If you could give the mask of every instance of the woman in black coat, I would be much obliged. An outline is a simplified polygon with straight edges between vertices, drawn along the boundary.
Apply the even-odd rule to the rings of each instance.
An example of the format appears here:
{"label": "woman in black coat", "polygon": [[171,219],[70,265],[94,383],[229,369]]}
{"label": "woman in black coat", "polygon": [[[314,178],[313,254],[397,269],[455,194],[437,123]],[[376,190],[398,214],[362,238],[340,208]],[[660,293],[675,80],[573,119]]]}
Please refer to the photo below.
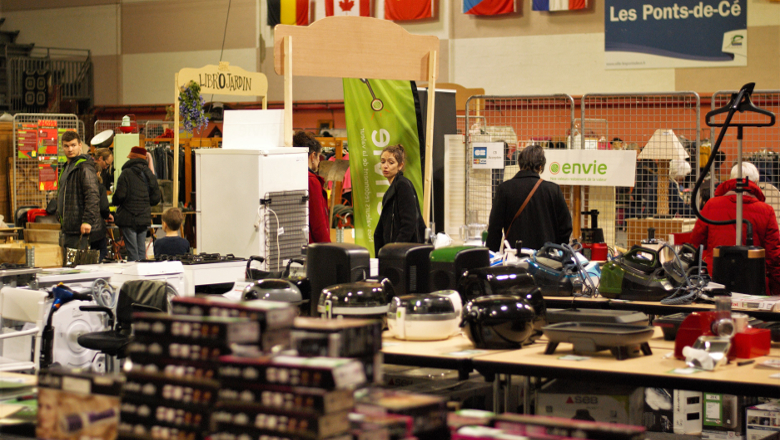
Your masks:
{"label": "woman in black coat", "polygon": [[425,225],[420,209],[416,191],[410,180],[403,176],[403,170],[405,163],[405,156],[403,146],[399,145],[386,146],[381,153],[381,166],[383,175],[390,181],[390,187],[383,197],[381,215],[374,234],[375,255],[378,255],[380,249],[386,244],[395,242],[418,243],[424,242]]}
{"label": "woman in black coat", "polygon": [[128,255],[128,261],[138,261],[146,258],[146,250],[145,245],[146,233],[151,223],[151,206],[157,205],[162,199],[156,176],[152,172],[148,164],[145,147],[133,147],[127,161],[122,167],[122,171],[117,181],[117,186],[112,198],[112,203],[118,207],[115,218],[115,223],[121,229]]}

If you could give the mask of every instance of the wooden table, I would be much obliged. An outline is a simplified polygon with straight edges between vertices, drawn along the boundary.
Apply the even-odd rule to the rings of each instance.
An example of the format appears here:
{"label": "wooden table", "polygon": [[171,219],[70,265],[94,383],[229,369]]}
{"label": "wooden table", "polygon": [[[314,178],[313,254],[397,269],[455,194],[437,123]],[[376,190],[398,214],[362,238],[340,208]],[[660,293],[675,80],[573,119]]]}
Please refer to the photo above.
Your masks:
{"label": "wooden table", "polygon": [[[754,364],[740,366],[733,362],[712,372],[703,371],[692,374],[679,374],[672,371],[685,368],[685,362],[673,358],[673,348],[658,348],[671,342],[656,340],[651,344],[653,355],[641,356],[619,361],[607,351],[586,354],[590,358],[582,361],[562,360],[562,356],[574,354],[570,344],[562,343],[551,356],[544,354],[547,344],[537,343],[523,349],[480,356],[472,360],[474,368],[481,373],[490,375],[505,374],[611,383],[639,386],[645,386],[768,397],[780,397],[780,380],[768,377],[779,372],[775,370],[754,368],[756,364],[766,358],[757,358]],[[774,348],[768,357],[780,358],[780,348]]]}
{"label": "wooden table", "polygon": [[[709,304],[697,303],[685,305],[666,305],[659,302],[639,301],[630,301],[611,299],[602,297],[594,298],[577,298],[573,301],[572,297],[545,297],[546,305],[548,309],[571,309],[573,304],[575,308],[592,309],[604,309],[640,311],[650,315],[663,316],[678,313],[689,313],[697,311],[711,311],[715,309],[715,304]],[[780,313],[763,310],[740,308],[734,308],[733,311],[743,313],[764,321],[780,321]]]}
{"label": "wooden table", "polygon": [[462,334],[456,335],[442,341],[407,341],[396,339],[389,335],[386,331],[383,336],[383,344],[382,351],[385,363],[403,365],[458,370],[460,380],[465,380],[473,370],[472,360],[477,357],[502,352],[502,350],[487,350],[475,349],[474,344]]}
{"label": "wooden table", "polygon": [[[488,350],[476,349],[471,341],[462,333],[440,341],[407,341],[396,339],[386,331],[383,335],[383,344],[382,351],[385,363],[391,364],[457,370],[459,375],[459,380],[466,380],[474,369],[473,360],[482,356],[501,353],[506,350]],[[499,375],[488,379],[493,381],[493,407],[498,409],[500,384]],[[505,407],[507,407],[508,393],[504,393]]]}

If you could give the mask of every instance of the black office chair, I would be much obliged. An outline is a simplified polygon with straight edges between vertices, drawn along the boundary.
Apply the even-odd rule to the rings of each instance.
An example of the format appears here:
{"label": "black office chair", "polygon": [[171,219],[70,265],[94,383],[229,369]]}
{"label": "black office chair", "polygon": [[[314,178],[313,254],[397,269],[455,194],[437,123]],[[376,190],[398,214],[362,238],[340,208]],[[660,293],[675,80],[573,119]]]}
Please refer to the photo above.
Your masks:
{"label": "black office chair", "polygon": [[169,312],[169,293],[173,290],[165,281],[137,280],[124,282],[119,293],[116,309],[116,317],[110,308],[102,306],[80,306],[80,310],[90,312],[102,312],[108,315],[108,326],[111,330],[87,333],[78,337],[77,342],[83,347],[106,354],[106,372],[113,372],[113,358],[122,359],[127,357],[127,348],[132,340],[132,313],[141,311],[164,312]]}

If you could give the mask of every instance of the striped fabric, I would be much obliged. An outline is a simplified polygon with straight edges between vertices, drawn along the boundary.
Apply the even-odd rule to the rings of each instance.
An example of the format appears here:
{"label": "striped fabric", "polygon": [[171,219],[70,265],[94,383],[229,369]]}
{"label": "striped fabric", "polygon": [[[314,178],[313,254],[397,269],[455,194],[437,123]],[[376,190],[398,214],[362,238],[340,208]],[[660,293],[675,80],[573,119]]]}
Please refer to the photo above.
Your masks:
{"label": "striped fabric", "polygon": [[561,11],[585,9],[588,5],[587,0],[532,0],[532,10],[537,11]]}
{"label": "striped fabric", "polygon": [[272,27],[279,24],[292,25],[309,25],[309,4],[308,0],[268,0],[268,17],[267,24]]}

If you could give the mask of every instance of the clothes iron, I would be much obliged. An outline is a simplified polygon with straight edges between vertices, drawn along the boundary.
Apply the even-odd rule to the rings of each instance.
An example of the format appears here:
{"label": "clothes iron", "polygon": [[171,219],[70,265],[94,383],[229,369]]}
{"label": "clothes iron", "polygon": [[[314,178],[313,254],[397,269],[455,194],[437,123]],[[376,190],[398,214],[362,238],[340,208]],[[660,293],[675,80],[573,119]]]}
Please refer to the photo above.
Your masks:
{"label": "clothes iron", "polygon": [[635,245],[631,250],[619,257],[608,262],[603,266],[599,286],[599,293],[606,298],[641,301],[658,301],[671,295],[676,289],[661,263],[659,254],[657,250]]}

